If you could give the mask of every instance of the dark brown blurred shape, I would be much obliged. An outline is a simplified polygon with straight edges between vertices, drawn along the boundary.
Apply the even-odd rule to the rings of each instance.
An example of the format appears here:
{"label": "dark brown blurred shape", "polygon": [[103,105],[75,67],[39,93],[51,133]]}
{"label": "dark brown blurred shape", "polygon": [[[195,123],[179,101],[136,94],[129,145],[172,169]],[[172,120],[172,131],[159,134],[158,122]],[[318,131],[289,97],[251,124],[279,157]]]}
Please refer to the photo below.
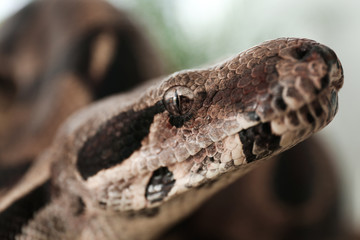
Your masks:
{"label": "dark brown blurred shape", "polygon": [[27,168],[30,162],[50,144],[58,127],[71,113],[95,100],[105,97],[114,93],[126,91],[146,80],[160,75],[162,71],[160,62],[140,28],[123,12],[111,6],[106,1],[88,0],[63,0],[59,1],[34,1],[5,22],[0,29],[0,171],[7,172],[11,177],[10,181],[3,173],[0,180],[9,187]]}

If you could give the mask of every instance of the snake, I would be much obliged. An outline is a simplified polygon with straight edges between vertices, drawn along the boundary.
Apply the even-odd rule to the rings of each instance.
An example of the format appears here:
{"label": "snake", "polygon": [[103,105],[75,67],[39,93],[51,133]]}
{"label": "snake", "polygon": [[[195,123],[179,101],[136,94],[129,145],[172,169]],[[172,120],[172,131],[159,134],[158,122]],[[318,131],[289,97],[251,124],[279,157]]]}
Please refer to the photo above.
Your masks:
{"label": "snake", "polygon": [[[4,63],[0,83],[6,91],[0,92],[2,108],[0,170],[3,174],[0,195],[0,239],[44,239],[157,239],[170,228],[193,212],[214,195],[233,183],[308,138],[331,122],[338,110],[338,94],[344,79],[342,66],[334,51],[322,44],[306,38],[280,38],[264,42],[210,67],[179,71],[167,76],[157,77],[160,72],[155,53],[148,49],[149,44],[126,14],[102,1],[36,1],[27,6],[4,24],[0,33],[0,62]],[[146,56],[135,60],[131,54]]]}

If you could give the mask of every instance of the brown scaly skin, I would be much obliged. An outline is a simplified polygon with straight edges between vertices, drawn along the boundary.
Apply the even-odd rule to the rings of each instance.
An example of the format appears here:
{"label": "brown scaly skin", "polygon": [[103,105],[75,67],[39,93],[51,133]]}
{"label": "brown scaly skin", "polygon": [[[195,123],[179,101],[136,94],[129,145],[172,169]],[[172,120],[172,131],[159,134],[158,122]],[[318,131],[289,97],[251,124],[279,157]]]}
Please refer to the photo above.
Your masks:
{"label": "brown scaly skin", "polygon": [[[84,109],[71,117],[61,129],[51,147],[38,158],[34,165],[14,189],[0,201],[0,235],[6,239],[13,239],[13,234],[17,234],[18,239],[152,239],[172,225],[189,214],[216,192],[256,166],[264,164],[266,159],[291,147],[325,126],[335,115],[337,108],[337,92],[343,83],[343,75],[341,66],[332,50],[311,40],[303,39],[278,39],[264,43],[214,67],[204,70],[183,71],[158,81],[151,82],[131,92],[106,99]],[[35,203],[29,217],[20,210],[26,210],[23,201]],[[27,219],[14,227],[14,216]]]}

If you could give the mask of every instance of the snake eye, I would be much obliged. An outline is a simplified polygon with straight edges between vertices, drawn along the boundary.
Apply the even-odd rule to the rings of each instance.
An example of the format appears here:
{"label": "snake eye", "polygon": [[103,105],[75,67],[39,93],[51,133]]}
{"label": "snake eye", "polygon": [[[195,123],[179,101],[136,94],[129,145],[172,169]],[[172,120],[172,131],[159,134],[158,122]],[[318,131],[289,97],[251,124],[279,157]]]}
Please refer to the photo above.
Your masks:
{"label": "snake eye", "polygon": [[189,112],[192,107],[192,106],[194,99],[194,95],[191,89],[188,88],[183,86],[174,86],[166,91],[164,95],[163,101],[164,105],[167,110],[171,115],[178,116],[183,115]]}

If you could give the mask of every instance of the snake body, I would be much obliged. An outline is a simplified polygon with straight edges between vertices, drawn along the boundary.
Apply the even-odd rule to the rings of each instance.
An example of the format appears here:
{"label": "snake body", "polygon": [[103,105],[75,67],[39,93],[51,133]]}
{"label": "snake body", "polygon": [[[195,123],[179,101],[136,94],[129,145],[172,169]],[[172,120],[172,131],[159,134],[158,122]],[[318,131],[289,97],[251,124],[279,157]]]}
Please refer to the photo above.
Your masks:
{"label": "snake body", "polygon": [[[210,68],[181,71],[146,83],[130,91],[99,100],[75,113],[59,128],[50,146],[37,155],[36,159],[25,175],[6,191],[0,202],[0,236],[4,239],[154,239],[179,220],[187,216],[218,191],[249,171],[307,138],[327,125],[337,113],[337,94],[343,83],[343,71],[339,60],[331,49],[312,40],[292,38],[281,38],[262,43]],[[90,102],[83,100],[80,105]]]}

